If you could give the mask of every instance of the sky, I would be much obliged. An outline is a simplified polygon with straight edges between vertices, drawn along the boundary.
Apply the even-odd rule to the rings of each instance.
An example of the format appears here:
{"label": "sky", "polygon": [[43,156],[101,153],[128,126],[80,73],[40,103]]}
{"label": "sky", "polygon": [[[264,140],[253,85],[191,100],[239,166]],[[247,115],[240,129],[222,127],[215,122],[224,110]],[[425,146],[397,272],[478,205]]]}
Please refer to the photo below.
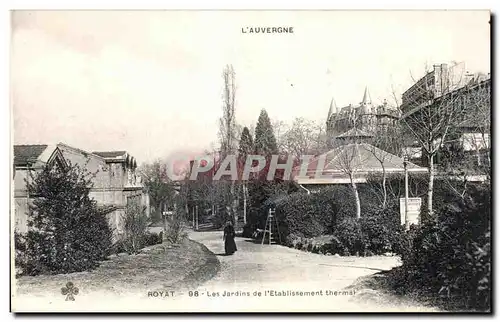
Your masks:
{"label": "sky", "polygon": [[[217,142],[218,120],[222,114],[222,72],[225,64],[232,64],[236,73],[236,120],[243,126],[255,125],[261,109],[266,109],[272,121],[292,122],[297,116],[321,122],[325,122],[332,97],[339,107],[360,102],[366,85],[375,104],[387,100],[394,103],[393,88],[397,97],[411,85],[412,79],[423,76],[427,66],[438,63],[465,62],[467,71],[490,73],[490,13],[486,11],[31,11],[17,11],[12,13],[11,62],[11,101],[14,144],[50,144],[62,142],[87,151],[126,150],[141,163],[168,157],[178,152],[202,151]],[[293,27],[294,34],[244,34],[241,29],[251,27]]]}

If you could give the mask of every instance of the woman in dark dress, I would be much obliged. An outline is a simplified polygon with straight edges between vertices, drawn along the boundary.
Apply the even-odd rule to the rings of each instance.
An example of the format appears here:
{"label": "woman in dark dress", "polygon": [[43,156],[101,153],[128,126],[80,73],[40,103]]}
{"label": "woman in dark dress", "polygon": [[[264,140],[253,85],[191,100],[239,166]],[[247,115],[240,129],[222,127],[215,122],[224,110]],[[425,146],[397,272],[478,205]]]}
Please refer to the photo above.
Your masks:
{"label": "woman in dark dress", "polygon": [[235,251],[237,251],[236,245],[234,239],[235,235],[235,231],[231,221],[228,221],[225,226],[224,231],[223,239],[225,243],[225,251],[226,255],[230,255],[234,254]]}

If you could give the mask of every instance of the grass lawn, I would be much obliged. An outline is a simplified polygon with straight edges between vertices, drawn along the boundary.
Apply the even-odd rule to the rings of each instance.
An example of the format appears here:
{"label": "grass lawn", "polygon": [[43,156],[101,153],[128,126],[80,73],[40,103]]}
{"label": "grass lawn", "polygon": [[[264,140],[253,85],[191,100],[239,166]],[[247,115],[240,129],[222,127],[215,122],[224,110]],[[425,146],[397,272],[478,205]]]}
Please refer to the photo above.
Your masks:
{"label": "grass lawn", "polygon": [[159,290],[176,290],[195,286],[211,278],[217,273],[220,264],[215,255],[204,246],[191,240],[185,239],[180,245],[170,246],[166,244],[152,246],[144,249],[139,255],[113,255],[109,260],[103,261],[99,267],[92,271],[67,274],[31,276],[22,276],[17,279],[17,292],[19,296],[26,295],[45,296],[51,294],[60,294],[63,286],[69,281],[73,282],[75,286],[79,288],[80,294],[87,294],[109,292],[119,295],[132,293],[136,294]]}

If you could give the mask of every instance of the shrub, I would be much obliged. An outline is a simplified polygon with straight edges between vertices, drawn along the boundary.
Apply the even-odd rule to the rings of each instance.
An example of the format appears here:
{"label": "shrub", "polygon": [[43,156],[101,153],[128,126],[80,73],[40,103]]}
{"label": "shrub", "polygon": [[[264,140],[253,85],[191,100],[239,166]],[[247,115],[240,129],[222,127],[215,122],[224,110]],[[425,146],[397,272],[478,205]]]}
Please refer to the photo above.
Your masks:
{"label": "shrub", "polygon": [[299,236],[308,238],[321,235],[326,231],[326,227],[321,222],[318,217],[318,213],[312,197],[313,196],[302,193],[295,193],[281,199],[276,202],[276,213],[282,241],[286,240],[289,234],[293,234]]}
{"label": "shrub", "polygon": [[180,213],[176,211],[172,216],[167,218],[167,228],[163,237],[167,241],[173,244],[177,244],[188,235],[185,231],[185,224]]}
{"label": "shrub", "polygon": [[147,232],[145,236],[145,243],[144,241],[145,246],[150,246],[158,244],[160,244],[163,242],[162,237],[162,233],[155,233]]}
{"label": "shrub", "polygon": [[465,199],[450,203],[439,211],[435,220],[411,231],[408,238],[410,251],[403,253],[403,265],[404,279],[409,282],[409,287],[423,289],[432,294],[438,294],[448,299],[452,299],[451,303],[459,303],[469,309],[490,310],[491,273],[490,214],[491,210],[490,195],[489,189],[473,187]]}
{"label": "shrub", "polygon": [[[294,193],[285,197],[278,198],[275,203],[278,220],[281,226],[281,232],[282,238],[286,239],[289,234],[308,238],[328,234],[332,234],[339,229],[337,225],[342,222],[356,217],[355,201],[352,192],[348,186],[341,185],[337,185],[320,189],[317,193],[311,194],[306,194],[302,192]],[[378,203],[376,196],[371,190],[360,187],[359,189],[361,204],[362,216],[371,216],[374,212],[373,205]]]}
{"label": "shrub", "polygon": [[348,255],[360,255],[365,256],[378,255],[390,252],[400,252],[401,246],[401,240],[403,233],[403,229],[399,222],[399,214],[390,209],[374,209],[370,212],[365,211],[362,218],[358,220],[355,218],[344,218],[338,224],[331,242],[325,245],[325,251],[335,254]]}
{"label": "shrub", "polygon": [[384,209],[373,209],[372,212],[365,212],[360,222],[366,250],[375,254],[383,254],[388,252],[399,253],[401,248],[401,240],[404,230],[400,222],[400,215],[398,209],[390,208]]}
{"label": "shrub", "polygon": [[147,216],[145,212],[145,208],[134,202],[128,204],[125,211],[124,220],[124,233],[122,239],[122,244],[126,252],[132,254],[138,253],[146,244],[148,224],[148,220]]}
{"label": "shrub", "polygon": [[105,215],[99,211],[94,200],[90,199],[89,192],[92,185],[89,174],[76,165],[69,164],[68,166],[47,166],[27,183],[28,191],[33,198],[28,212],[28,232],[16,238],[17,255],[16,263],[20,265],[23,274],[35,275],[44,273],[48,274],[69,273],[92,269],[98,266],[99,262],[107,257],[111,248],[111,232]]}
{"label": "shrub", "polygon": [[[364,254],[365,248],[365,240],[360,221],[355,218],[344,218],[339,224],[334,234],[336,238],[335,243],[331,243],[333,247],[335,244],[335,248],[330,250],[335,253],[341,253],[344,255],[349,255]],[[340,244],[336,243],[340,241]]]}

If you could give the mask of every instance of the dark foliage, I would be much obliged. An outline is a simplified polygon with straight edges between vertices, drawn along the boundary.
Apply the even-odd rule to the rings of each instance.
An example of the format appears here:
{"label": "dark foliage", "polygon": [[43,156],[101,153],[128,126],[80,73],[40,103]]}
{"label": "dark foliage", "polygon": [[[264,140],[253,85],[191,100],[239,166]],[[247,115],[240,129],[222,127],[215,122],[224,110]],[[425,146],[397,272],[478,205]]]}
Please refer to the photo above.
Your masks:
{"label": "dark foliage", "polygon": [[491,273],[491,232],[490,228],[491,204],[489,189],[473,187],[465,199],[450,202],[439,210],[436,221],[427,223],[419,228],[414,227],[409,233],[406,239],[407,248],[403,253],[402,279],[408,283],[399,283],[409,289],[420,289],[431,294],[438,294],[448,302],[469,309],[486,310],[490,309]]}
{"label": "dark foliage", "polygon": [[373,208],[372,211],[365,211],[362,218],[359,221],[354,218],[344,218],[338,224],[330,244],[325,245],[330,253],[344,255],[359,255],[364,256],[385,254],[386,253],[399,253],[401,250],[401,238],[403,231],[400,221],[399,213],[391,209],[381,209]]}
{"label": "dark foliage", "polygon": [[23,273],[29,275],[67,273],[88,270],[96,267],[100,261],[105,259],[111,250],[111,233],[106,216],[98,210],[95,201],[89,198],[89,192],[91,185],[89,174],[77,166],[70,165],[66,167],[46,167],[28,183],[28,190],[33,199],[28,216],[29,232],[17,238],[16,247],[19,252],[17,261]]}

